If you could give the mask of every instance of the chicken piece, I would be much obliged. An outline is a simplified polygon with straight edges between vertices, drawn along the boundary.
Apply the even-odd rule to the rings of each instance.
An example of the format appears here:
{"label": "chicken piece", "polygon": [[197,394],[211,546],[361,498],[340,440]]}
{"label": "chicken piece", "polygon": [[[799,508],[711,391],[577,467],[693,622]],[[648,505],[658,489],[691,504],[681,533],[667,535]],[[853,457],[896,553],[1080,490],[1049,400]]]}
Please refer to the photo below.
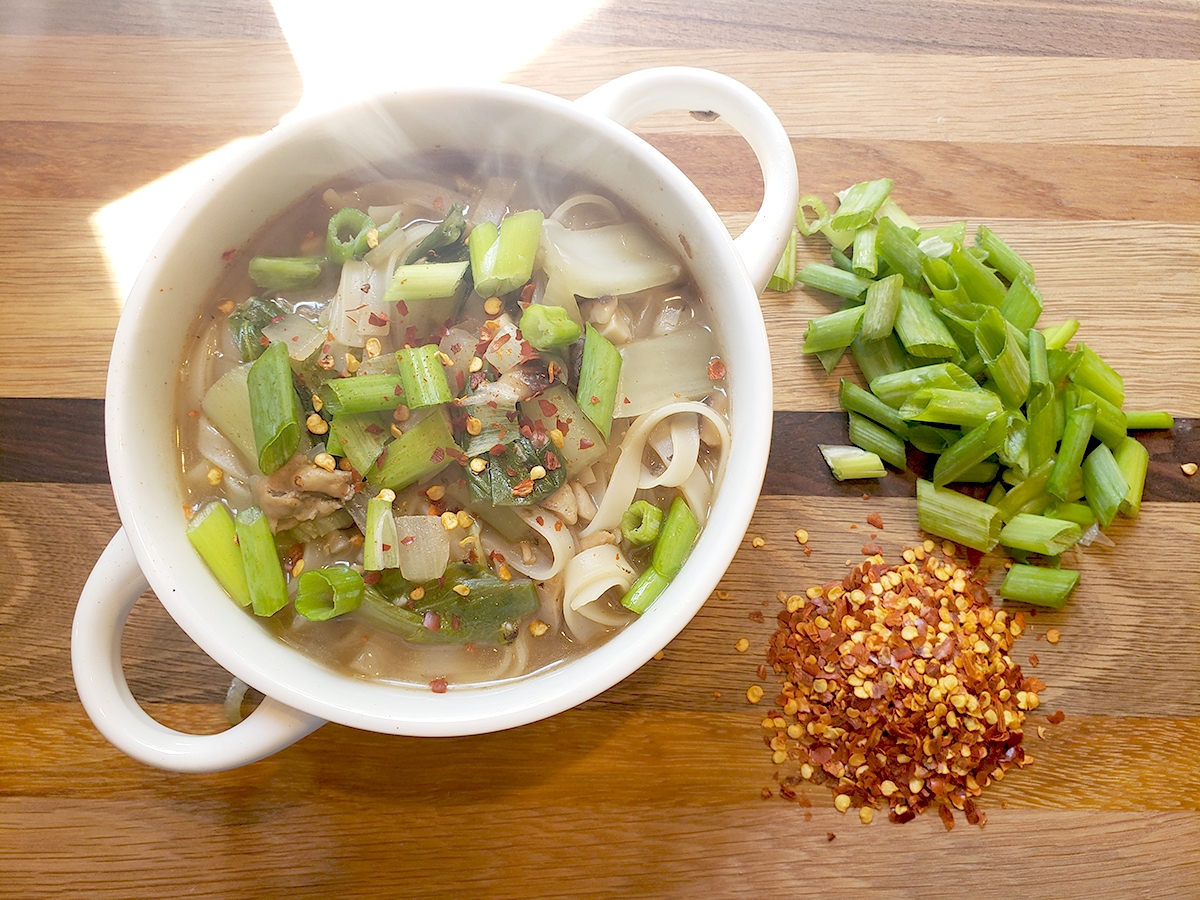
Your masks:
{"label": "chicken piece", "polygon": [[296,454],[279,470],[258,480],[254,487],[254,496],[275,533],[295,527],[298,523],[312,520],[338,510],[354,492],[353,474],[338,468],[331,472],[316,465],[303,454]]}

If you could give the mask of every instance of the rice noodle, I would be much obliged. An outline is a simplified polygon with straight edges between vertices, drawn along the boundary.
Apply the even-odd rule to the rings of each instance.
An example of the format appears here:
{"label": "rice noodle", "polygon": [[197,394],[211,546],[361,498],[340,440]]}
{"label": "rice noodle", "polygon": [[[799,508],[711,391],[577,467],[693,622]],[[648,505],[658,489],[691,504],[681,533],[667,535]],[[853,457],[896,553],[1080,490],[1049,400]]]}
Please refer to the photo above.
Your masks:
{"label": "rice noodle", "polygon": [[[593,193],[578,193],[565,200],[548,218],[558,222],[571,230],[584,230],[618,223],[624,218],[616,206],[610,199]],[[601,214],[593,219],[586,219],[581,223],[570,217],[578,208],[599,208]]]}
{"label": "rice noodle", "polygon": [[488,553],[497,550],[504,556],[507,566],[537,581],[545,581],[560,573],[576,552],[576,544],[571,528],[567,527],[555,514],[541,507],[521,508],[513,508],[526,524],[543,538],[546,546],[540,553],[535,549],[533,562],[525,562],[519,548],[489,530],[483,533],[483,544]]}
{"label": "rice noodle", "polygon": [[[622,442],[620,454],[594,518],[582,532],[583,537],[599,529],[611,529],[618,526],[622,515],[633,501],[642,477],[644,447],[651,433],[657,424],[667,418],[682,413],[696,413],[712,421],[720,436],[720,455],[713,483],[719,483],[723,474],[730,439],[727,426],[720,416],[705,404],[694,401],[685,401],[668,405],[656,411],[644,414],[634,421]],[[706,516],[707,510],[693,507],[692,512],[701,520]],[[691,475],[690,470],[679,482],[684,484]],[[696,468],[696,461],[693,457],[692,469]],[[685,496],[691,507],[693,501]]]}
{"label": "rice noodle", "polygon": [[[654,475],[644,465],[639,483],[640,489],[649,489],[657,486],[676,487],[684,483],[695,469],[700,447],[698,417],[680,414],[669,419],[669,445],[671,450],[669,455],[664,455],[656,442],[651,442],[652,447],[666,465],[661,473]],[[651,437],[656,435],[664,423],[660,423],[652,432]]]}
{"label": "rice noodle", "polygon": [[580,551],[568,563],[565,569],[564,604],[576,611],[596,601],[607,591],[615,587],[623,593],[629,589],[637,576],[617,545],[604,544]]}

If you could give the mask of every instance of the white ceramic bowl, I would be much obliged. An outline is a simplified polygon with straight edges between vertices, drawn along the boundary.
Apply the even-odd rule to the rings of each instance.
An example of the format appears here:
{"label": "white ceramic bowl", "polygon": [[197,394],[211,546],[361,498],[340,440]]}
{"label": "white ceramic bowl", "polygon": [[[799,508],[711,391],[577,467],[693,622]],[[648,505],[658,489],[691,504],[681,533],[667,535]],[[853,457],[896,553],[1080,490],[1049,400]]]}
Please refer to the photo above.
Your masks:
{"label": "white ceramic bowl", "polygon": [[[625,75],[573,103],[535,91],[500,85],[401,92],[280,126],[258,140],[240,160],[213,178],[186,205],[164,233],[131,292],[117,328],[106,390],[106,439],[111,480],[123,526],[99,559],[80,598],[72,634],[72,660],[80,698],[100,732],[121,750],[148,764],[180,771],[216,771],[256,760],[294,742],[327,720],[380,732],[426,736],[480,733],[521,725],[565,710],[605,690],[641,666],[676,635],[701,607],[729,564],[750,521],[763,480],[772,423],[772,381],[765,330],[757,300],[788,238],[798,194],[794,157],[781,123],[759,97],[735,81],[705,70],[664,68]],[[223,251],[244,246],[265,223],[310,189],[343,172],[412,153],[462,152],[475,156],[480,148],[581,174],[630,206],[686,257],[712,313],[728,372],[732,440],[727,468],[707,527],[681,573],[641,619],[584,657],[538,674],[490,686],[453,686],[444,694],[335,673],[276,640],[225,595],[186,540],[173,426],[174,397],[186,336],[225,266]],[[129,611],[148,583],[177,624],[215,661],[268,697],[244,722],[218,735],[189,736],[164,727],[142,711],[128,690],[120,665],[120,637]],[[697,188],[668,159],[623,127],[651,113],[668,109],[715,111],[750,142],[763,170],[766,197],[752,224],[735,242]]]}

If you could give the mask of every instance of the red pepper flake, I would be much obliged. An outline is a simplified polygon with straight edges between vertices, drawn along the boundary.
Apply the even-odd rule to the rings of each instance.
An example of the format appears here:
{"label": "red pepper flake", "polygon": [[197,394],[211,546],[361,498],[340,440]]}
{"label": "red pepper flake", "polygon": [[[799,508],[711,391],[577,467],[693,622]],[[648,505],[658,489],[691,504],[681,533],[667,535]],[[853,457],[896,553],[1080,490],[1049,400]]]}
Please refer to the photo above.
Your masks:
{"label": "red pepper flake", "polygon": [[444,208],[444,198],[438,195],[433,201],[433,205],[434,209],[439,211]]}
{"label": "red pepper flake", "polygon": [[418,330],[415,325],[409,325],[405,332],[405,343],[410,346],[415,346],[420,343]]}
{"label": "red pepper flake", "polygon": [[1038,655],[1035,653],[1031,653],[1029,656],[1029,662],[1031,666],[1036,667],[1038,666],[1040,661]]}
{"label": "red pepper flake", "polygon": [[749,619],[757,623],[762,623],[764,620],[764,615],[762,610],[752,610],[748,615]]}
{"label": "red pepper flake", "polygon": [[430,632],[436,632],[440,630],[440,617],[438,613],[432,610],[428,610],[424,615],[423,620],[423,624]]}
{"label": "red pepper flake", "polygon": [[369,324],[378,327],[383,327],[389,322],[386,314],[381,315],[374,312],[369,314],[368,319]]}
{"label": "red pepper flake", "polygon": [[592,395],[590,398],[590,403],[595,404],[599,403],[599,399],[597,395]]}
{"label": "red pepper flake", "polygon": [[232,248],[224,251],[221,255],[222,261],[229,262],[236,254],[236,248]]}
{"label": "red pepper flake", "polygon": [[562,521],[556,521],[554,524],[554,530],[557,532],[561,532],[563,525]]}
{"label": "red pepper flake", "polygon": [[439,677],[434,679],[430,682],[431,691],[437,694],[444,694],[447,690],[447,681],[443,678]]}
{"label": "red pepper flake", "polygon": [[454,615],[452,618],[452,630],[456,631],[460,630],[461,624],[461,620],[459,615]]}
{"label": "red pepper flake", "polygon": [[556,416],[558,409],[556,405],[549,401],[543,398],[539,398],[538,403],[543,416],[549,417]]}
{"label": "red pepper flake", "polygon": [[938,813],[945,827],[946,831],[951,831],[954,827],[954,819],[953,812],[944,804],[938,805]]}
{"label": "red pepper flake", "polygon": [[404,391],[402,385],[398,384],[394,386],[393,393],[394,396],[399,397],[403,396]]}
{"label": "red pepper flake", "polygon": [[199,415],[199,411],[194,409],[188,411],[187,415],[190,417],[196,417]]}
{"label": "red pepper flake", "polygon": [[402,546],[409,546],[415,542],[415,536],[409,535],[401,538],[400,542]]}
{"label": "red pepper flake", "polygon": [[594,442],[586,438],[581,438],[579,442],[579,449],[584,450],[588,449],[594,446]]}
{"label": "red pepper flake", "polygon": [[726,375],[726,368],[720,357],[715,357],[710,360],[707,369],[708,378],[712,381],[718,381],[724,379]]}
{"label": "red pepper flake", "polygon": [[443,461],[446,455],[445,449],[441,447],[436,447],[431,454],[430,460],[435,463],[439,463]]}
{"label": "red pepper flake", "polygon": [[460,393],[465,389],[466,381],[466,372],[462,370],[456,371],[456,387],[458,392]]}
{"label": "red pepper flake", "polygon": [[528,304],[532,302],[534,292],[536,288],[535,283],[531,281],[522,288],[521,295],[521,301],[526,304]]}
{"label": "red pepper flake", "polygon": [[881,554],[883,549],[878,544],[873,541],[869,541],[862,546],[861,551],[863,555],[870,556]]}
{"label": "red pepper flake", "polygon": [[772,790],[768,787],[763,787],[761,790],[760,795],[763,800],[766,800],[770,798],[774,795]]}
{"label": "red pepper flake", "polygon": [[832,832],[827,832],[827,842],[831,842],[835,840],[836,834]]}
{"label": "red pepper flake", "polygon": [[545,467],[547,471],[554,471],[560,468],[560,462],[557,456],[553,453],[547,453],[545,459]]}
{"label": "red pepper flake", "polygon": [[381,546],[382,551],[385,552],[390,551],[392,548],[390,544],[383,543]]}
{"label": "red pepper flake", "polygon": [[400,316],[404,317],[408,315],[409,311],[405,301],[401,300],[396,303],[397,312]]}
{"label": "red pepper flake", "polygon": [[535,521],[541,526],[544,526],[545,524],[544,518],[540,515],[535,517]]}
{"label": "red pepper flake", "polygon": [[364,573],[363,578],[364,584],[370,585],[378,582],[381,578],[381,572],[375,571],[369,571]]}
{"label": "red pepper flake", "polygon": [[525,478],[512,487],[512,495],[516,497],[527,497],[533,492],[534,484],[531,478]]}
{"label": "red pepper flake", "polygon": [[502,455],[505,451],[505,444],[497,443],[490,448],[489,453],[490,455],[497,456]]}
{"label": "red pepper flake", "polygon": [[570,420],[566,421],[559,418],[556,421],[556,428],[565,436],[569,432],[570,424]]}
{"label": "red pepper flake", "polygon": [[491,349],[496,350],[500,348],[511,339],[511,332],[506,331],[497,336],[491,343]]}
{"label": "red pepper flake", "polygon": [[265,347],[269,346],[270,340],[264,335],[260,337],[260,342],[261,346]]}
{"label": "red pepper flake", "polygon": [[883,530],[884,524],[881,516],[877,513],[871,513],[866,517],[866,521],[873,527],[880,530]]}
{"label": "red pepper flake", "polygon": [[1053,725],[1057,725],[1063,722],[1066,718],[1064,712],[1061,710],[1056,710],[1055,712],[1047,717],[1047,722]]}
{"label": "red pepper flake", "polygon": [[379,434],[383,431],[382,427],[375,423],[370,423],[365,426],[364,430],[370,434],[375,435]]}

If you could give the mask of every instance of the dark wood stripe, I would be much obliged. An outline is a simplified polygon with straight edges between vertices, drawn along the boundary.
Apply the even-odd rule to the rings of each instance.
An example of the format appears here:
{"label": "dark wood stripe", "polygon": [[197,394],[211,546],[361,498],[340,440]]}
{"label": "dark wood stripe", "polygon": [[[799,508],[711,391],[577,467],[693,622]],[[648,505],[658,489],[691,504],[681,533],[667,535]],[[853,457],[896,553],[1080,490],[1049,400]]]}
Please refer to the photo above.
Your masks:
{"label": "dark wood stripe", "polygon": [[[0,398],[0,482],[25,482],[102,484],[108,481],[103,432],[103,400]],[[916,475],[928,476],[931,470],[929,459],[910,447],[909,471],[876,481],[838,483],[831,478],[817,445],[848,443],[844,414],[835,411],[819,412],[776,411],[774,418],[772,446],[764,490],[765,494],[831,497],[855,497],[864,493],[882,497],[912,496]],[[1174,430],[1140,433],[1152,459],[1144,497],[1147,501],[1200,502],[1200,475],[1188,477],[1180,469],[1181,463],[1200,460],[1200,419],[1177,419]]]}
{"label": "dark wood stripe", "polygon": [[108,474],[104,442],[104,401],[94,399],[52,398],[0,398],[0,482],[40,482],[86,484],[108,483]]}
{"label": "dark wood stripe", "polygon": [[605,46],[744,48],[750,50],[805,50],[815,52],[856,52],[1025,56],[1078,56],[1104,58],[1200,58],[1200,36],[1194,4],[1181,0],[1122,6],[1105,0],[1077,0],[1065,3],[922,0],[882,3],[866,0],[798,5],[790,0],[769,0],[755,4],[753,17],[747,16],[744,0],[722,0],[698,6],[665,0],[618,0],[608,3],[563,37],[561,42]]}
{"label": "dark wood stripe", "polygon": [[77,0],[43,0],[36,3],[17,2],[0,5],[0,33],[9,34],[83,36],[98,35],[153,36],[190,38],[283,38],[278,21],[268,0],[244,0],[236,4],[221,4],[210,1],[176,3],[159,0],[91,0],[82,3]]}
{"label": "dark wood stripe", "polygon": [[[844,413],[838,412],[810,412],[777,411],[774,416],[772,445],[763,492],[768,495],[832,497],[905,497],[914,495],[916,477],[931,477],[933,459],[909,446],[908,472],[897,473],[889,467],[891,478],[838,483],[832,478],[818,448],[818,444],[847,444],[848,438]],[[1200,502],[1200,475],[1187,477],[1180,468],[1181,463],[1200,460],[1200,419],[1177,419],[1173,431],[1142,432],[1137,435],[1150,453],[1150,465],[1143,497],[1145,501],[1172,502]]]}
{"label": "dark wood stripe", "polygon": [[[921,216],[1137,221],[1192,223],[1200,203],[1200,147],[1149,147],[911,141],[872,142],[832,139],[793,140],[802,193],[817,193],[833,203],[832,191],[885,174],[896,182],[895,198],[910,213]],[[754,210],[761,202],[762,180],[751,148],[739,137],[677,134],[649,134],[646,138],[693,180],[717,210]]]}

